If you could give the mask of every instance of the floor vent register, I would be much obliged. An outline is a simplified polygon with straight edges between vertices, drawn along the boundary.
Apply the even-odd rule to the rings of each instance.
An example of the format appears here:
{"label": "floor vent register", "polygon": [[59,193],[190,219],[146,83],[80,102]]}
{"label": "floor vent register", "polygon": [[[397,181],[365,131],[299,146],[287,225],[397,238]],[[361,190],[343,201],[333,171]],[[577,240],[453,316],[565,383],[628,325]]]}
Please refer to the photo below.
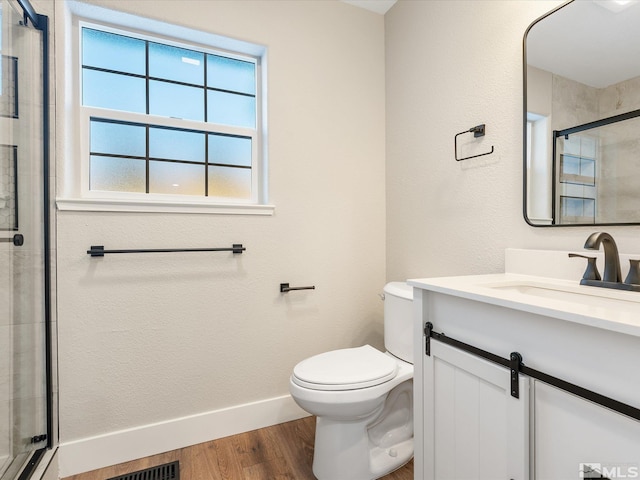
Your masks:
{"label": "floor vent register", "polygon": [[179,480],[180,477],[179,472],[179,461],[169,463],[119,476],[108,479],[109,480]]}

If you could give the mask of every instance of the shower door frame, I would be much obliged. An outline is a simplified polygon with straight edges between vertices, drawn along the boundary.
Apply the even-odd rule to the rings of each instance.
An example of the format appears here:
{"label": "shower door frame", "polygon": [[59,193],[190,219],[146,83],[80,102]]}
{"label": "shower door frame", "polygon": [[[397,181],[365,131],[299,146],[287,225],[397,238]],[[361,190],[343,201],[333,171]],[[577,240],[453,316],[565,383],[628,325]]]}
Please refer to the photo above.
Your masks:
{"label": "shower door frame", "polygon": [[44,308],[45,350],[46,434],[46,446],[34,451],[22,470],[17,480],[28,480],[31,476],[42,459],[46,451],[53,447],[53,378],[51,296],[51,242],[50,235],[51,231],[50,190],[50,151],[49,116],[50,112],[49,103],[49,19],[46,15],[37,14],[29,0],[16,0],[23,11],[25,26],[29,23],[42,34],[42,147],[43,177],[42,181],[43,195],[43,244]]}

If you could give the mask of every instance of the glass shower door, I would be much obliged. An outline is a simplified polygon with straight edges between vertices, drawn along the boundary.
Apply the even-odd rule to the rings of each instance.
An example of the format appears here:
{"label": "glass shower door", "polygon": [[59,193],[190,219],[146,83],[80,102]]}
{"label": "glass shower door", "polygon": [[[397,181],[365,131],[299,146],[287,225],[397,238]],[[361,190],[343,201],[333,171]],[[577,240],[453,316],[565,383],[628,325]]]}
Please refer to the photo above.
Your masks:
{"label": "glass shower door", "polygon": [[46,361],[47,344],[46,267],[47,255],[45,237],[44,181],[43,122],[43,33],[32,26],[23,12],[21,5],[11,0],[0,0],[1,55],[0,100],[0,480],[16,479],[32,458],[33,452],[47,446],[47,388]]}

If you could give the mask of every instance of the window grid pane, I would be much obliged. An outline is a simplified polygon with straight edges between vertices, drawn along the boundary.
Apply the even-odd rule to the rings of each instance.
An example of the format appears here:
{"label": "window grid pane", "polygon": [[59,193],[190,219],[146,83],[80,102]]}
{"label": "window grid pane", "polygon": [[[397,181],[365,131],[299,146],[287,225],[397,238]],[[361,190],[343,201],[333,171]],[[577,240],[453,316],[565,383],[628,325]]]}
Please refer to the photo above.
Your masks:
{"label": "window grid pane", "polygon": [[180,84],[171,83],[162,81],[151,80],[148,82],[149,100],[149,114],[189,120],[204,121],[204,88],[187,86]]}
{"label": "window grid pane", "polygon": [[145,161],[140,159],[91,155],[90,172],[90,190],[114,191],[138,193],[145,193],[146,189],[146,168]]}
{"label": "window grid pane", "polygon": [[196,86],[204,86],[204,75],[205,71],[204,64],[204,54],[200,52],[153,42],[149,42],[149,76],[154,78],[179,82]]}
{"label": "window grid pane", "polygon": [[[83,105],[166,117],[179,120],[184,119],[256,130],[256,66],[254,62],[235,59],[83,27],[82,32]],[[252,137],[186,129],[109,119],[90,118],[90,190],[103,190],[209,196],[248,199],[252,197]],[[117,56],[112,53],[121,46]]]}
{"label": "window grid pane", "polygon": [[83,105],[139,113],[147,113],[146,90],[146,83],[143,78],[98,70],[83,68],[83,84],[82,89]]}
{"label": "window grid pane", "polygon": [[134,38],[87,28],[82,28],[82,34],[83,50],[82,61],[84,67],[95,67],[104,70],[141,75],[145,76],[146,41]]}
{"label": "window grid pane", "polygon": [[90,155],[90,189],[123,192],[191,195],[251,199],[252,138],[206,132],[95,118],[91,118]]}
{"label": "window grid pane", "polygon": [[255,85],[255,65],[254,63],[211,54],[207,56],[207,85],[214,89],[251,95],[255,95],[256,90]]}

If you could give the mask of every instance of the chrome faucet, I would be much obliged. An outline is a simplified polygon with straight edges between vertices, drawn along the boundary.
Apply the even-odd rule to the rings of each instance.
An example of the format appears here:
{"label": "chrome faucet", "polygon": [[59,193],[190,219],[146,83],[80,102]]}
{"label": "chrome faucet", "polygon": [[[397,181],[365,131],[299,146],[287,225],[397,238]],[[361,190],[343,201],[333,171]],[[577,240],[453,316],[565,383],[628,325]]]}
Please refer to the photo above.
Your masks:
{"label": "chrome faucet", "polygon": [[615,242],[612,236],[605,232],[595,232],[588,237],[584,245],[584,248],[590,250],[599,250],[601,244],[603,245],[604,251],[604,257],[605,263],[603,277],[602,281],[606,282],[621,283],[621,270],[618,250]]}

